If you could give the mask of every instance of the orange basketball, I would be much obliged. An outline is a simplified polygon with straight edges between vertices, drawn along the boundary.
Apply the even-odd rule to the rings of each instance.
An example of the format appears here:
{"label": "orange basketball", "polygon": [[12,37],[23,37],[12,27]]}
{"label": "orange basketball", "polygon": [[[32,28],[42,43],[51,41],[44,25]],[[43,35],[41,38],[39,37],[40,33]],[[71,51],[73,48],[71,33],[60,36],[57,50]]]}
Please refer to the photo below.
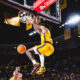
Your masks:
{"label": "orange basketball", "polygon": [[17,51],[19,54],[24,54],[26,51],[26,46],[22,44],[20,44],[19,46],[18,44]]}

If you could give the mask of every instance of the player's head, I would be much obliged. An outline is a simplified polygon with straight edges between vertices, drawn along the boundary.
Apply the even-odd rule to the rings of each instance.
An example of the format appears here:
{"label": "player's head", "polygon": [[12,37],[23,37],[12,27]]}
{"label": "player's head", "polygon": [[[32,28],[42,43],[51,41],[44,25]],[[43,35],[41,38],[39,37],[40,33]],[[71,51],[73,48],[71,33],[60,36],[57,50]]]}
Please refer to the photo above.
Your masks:
{"label": "player's head", "polygon": [[20,67],[16,67],[16,69],[15,70],[19,72],[20,72]]}
{"label": "player's head", "polygon": [[49,27],[48,23],[42,22],[38,24],[42,26],[43,26],[49,29]]}

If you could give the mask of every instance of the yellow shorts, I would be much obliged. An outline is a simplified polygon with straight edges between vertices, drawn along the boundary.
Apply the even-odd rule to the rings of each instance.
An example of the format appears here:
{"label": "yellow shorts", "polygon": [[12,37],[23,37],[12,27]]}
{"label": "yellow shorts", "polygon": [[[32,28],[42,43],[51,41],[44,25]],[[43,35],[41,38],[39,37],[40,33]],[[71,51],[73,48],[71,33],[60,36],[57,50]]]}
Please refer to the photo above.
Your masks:
{"label": "yellow shorts", "polygon": [[45,56],[49,56],[54,53],[54,48],[52,44],[48,43],[46,43],[36,46],[37,47],[37,51],[41,54],[44,54]]}

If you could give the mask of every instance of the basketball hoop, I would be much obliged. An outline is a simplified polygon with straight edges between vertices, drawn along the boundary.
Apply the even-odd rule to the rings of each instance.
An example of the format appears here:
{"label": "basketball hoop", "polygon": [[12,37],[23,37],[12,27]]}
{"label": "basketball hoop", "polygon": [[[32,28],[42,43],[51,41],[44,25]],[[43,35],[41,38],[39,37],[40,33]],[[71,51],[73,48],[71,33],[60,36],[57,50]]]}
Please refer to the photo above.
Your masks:
{"label": "basketball hoop", "polygon": [[24,23],[29,22],[27,23],[31,23],[32,19],[32,18],[31,14],[27,13],[26,11],[20,10],[18,13],[18,14],[20,21],[20,22]]}

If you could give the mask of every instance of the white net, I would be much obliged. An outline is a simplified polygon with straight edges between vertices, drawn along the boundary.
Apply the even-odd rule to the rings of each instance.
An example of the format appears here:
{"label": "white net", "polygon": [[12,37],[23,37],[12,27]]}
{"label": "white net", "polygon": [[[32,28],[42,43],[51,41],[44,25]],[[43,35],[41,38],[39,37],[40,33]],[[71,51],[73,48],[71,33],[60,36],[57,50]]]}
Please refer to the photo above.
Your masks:
{"label": "white net", "polygon": [[28,22],[32,21],[32,15],[24,11],[19,11],[18,17],[19,15],[20,22],[25,23],[28,21]]}

